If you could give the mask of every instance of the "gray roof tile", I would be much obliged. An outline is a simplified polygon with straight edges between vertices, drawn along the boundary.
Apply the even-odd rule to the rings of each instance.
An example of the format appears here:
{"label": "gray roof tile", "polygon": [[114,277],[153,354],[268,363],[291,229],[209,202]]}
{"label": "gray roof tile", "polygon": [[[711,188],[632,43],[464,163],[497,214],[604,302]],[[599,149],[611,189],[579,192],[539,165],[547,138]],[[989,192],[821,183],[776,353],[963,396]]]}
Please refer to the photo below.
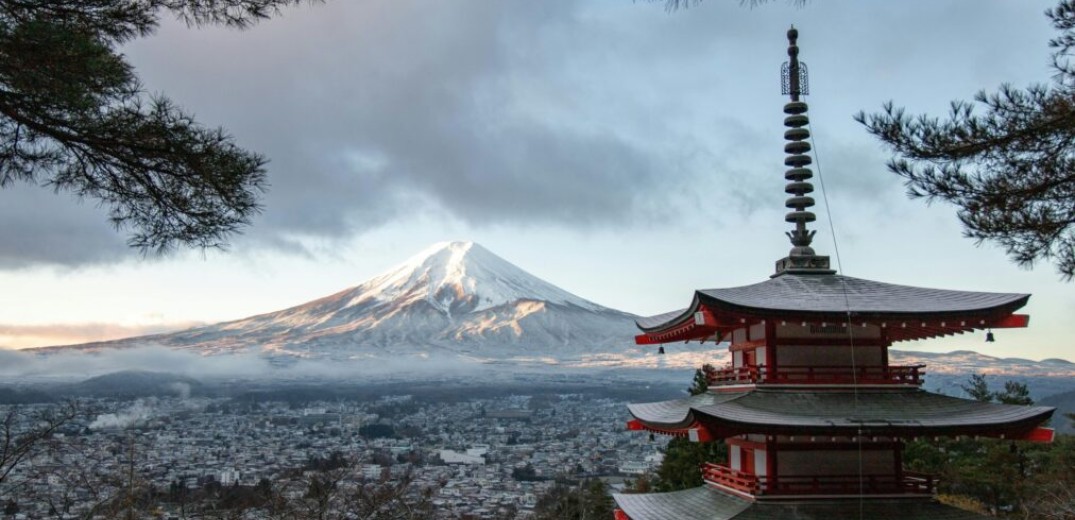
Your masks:
{"label": "gray roof tile", "polygon": [[707,486],[702,486],[686,490],[666,493],[638,494],[613,494],[616,504],[633,520],[837,520],[983,520],[987,517],[939,503],[932,499],[912,498],[823,499],[791,502],[752,502],[723,493]]}
{"label": "gray roof tile", "polygon": [[652,425],[660,425],[666,428],[684,428],[694,422],[690,412],[694,408],[711,406],[744,396],[747,393],[722,393],[708,392],[681,399],[661,402],[633,404],[628,404],[629,411],[635,417]]}
{"label": "gray roof tile", "polygon": [[696,421],[709,425],[761,433],[787,432],[809,434],[823,434],[833,432],[854,433],[860,429],[872,435],[986,434],[997,430],[1030,428],[1048,419],[1053,414],[1054,408],[995,404],[934,394],[917,389],[838,391],[821,391],[757,389],[744,393],[710,393],[685,399],[654,403],[628,405],[632,415],[646,424],[660,428],[682,428]]}
{"label": "gray roof tile", "polygon": [[892,284],[838,275],[801,275],[787,274],[752,285],[730,288],[697,290],[689,308],[637,320],[637,325],[644,331],[663,329],[681,321],[696,312],[699,302],[731,310],[768,314],[844,314],[849,311],[856,315],[881,315],[897,317],[925,317],[929,315],[953,315],[983,312],[1000,309],[1011,312],[1025,305],[1030,294],[974,292],[924,288]]}
{"label": "gray roof tile", "polygon": [[674,492],[643,494],[614,494],[613,497],[619,507],[633,520],[719,520],[730,519],[750,507],[752,502],[722,493],[706,486]]}

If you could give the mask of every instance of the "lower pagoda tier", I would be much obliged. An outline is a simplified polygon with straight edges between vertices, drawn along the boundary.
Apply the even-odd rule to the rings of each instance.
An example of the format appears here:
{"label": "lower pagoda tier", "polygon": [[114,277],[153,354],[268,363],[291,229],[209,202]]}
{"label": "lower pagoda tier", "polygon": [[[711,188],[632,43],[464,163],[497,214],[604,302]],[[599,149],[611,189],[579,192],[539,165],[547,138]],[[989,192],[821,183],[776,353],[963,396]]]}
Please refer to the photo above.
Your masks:
{"label": "lower pagoda tier", "polygon": [[674,492],[643,494],[613,494],[619,509],[616,514],[616,520],[763,520],[781,519],[812,520],[981,520],[989,517],[942,504],[930,498],[867,499],[845,499],[818,501],[797,501],[757,502],[727,494],[707,486]]}
{"label": "lower pagoda tier", "polygon": [[1030,438],[1037,434],[1039,425],[1050,418],[1055,409],[1050,407],[995,404],[934,394],[914,388],[883,390],[839,390],[769,389],[760,388],[742,392],[711,392],[672,401],[627,405],[635,420],[628,427],[675,435],[696,435],[701,431],[705,440],[747,434],[810,436],[883,436],[905,438],[919,437],[984,436],[1018,439]]}

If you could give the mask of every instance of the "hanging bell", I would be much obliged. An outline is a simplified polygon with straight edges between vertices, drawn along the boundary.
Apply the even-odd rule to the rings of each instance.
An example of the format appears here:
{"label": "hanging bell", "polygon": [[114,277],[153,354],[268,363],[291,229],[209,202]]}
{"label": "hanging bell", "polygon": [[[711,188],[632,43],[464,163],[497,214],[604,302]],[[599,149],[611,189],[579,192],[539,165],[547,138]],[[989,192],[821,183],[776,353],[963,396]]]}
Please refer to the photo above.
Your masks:
{"label": "hanging bell", "polygon": [[665,354],[665,350],[663,346],[660,346],[658,350],[658,354],[660,355],[664,355]]}
{"label": "hanging bell", "polygon": [[992,331],[987,331],[986,337],[985,341],[991,343],[991,342],[995,342],[994,333],[993,335]]}

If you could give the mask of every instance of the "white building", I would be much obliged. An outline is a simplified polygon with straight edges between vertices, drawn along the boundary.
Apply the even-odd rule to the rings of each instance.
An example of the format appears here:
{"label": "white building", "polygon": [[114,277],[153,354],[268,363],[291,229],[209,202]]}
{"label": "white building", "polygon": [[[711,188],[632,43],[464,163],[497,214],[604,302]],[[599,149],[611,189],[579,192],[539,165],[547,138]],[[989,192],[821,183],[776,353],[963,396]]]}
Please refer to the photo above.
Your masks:
{"label": "white building", "polygon": [[384,474],[384,471],[381,465],[375,464],[363,464],[361,468],[361,472],[364,478],[368,480],[378,480],[382,478]]}
{"label": "white building", "polygon": [[220,471],[217,476],[217,481],[223,486],[229,486],[238,483],[240,479],[240,472],[232,468],[227,468]]}
{"label": "white building", "polygon": [[447,464],[485,465],[485,459],[480,455],[471,454],[472,449],[465,453],[460,453],[453,450],[440,450],[439,453],[441,460]]}

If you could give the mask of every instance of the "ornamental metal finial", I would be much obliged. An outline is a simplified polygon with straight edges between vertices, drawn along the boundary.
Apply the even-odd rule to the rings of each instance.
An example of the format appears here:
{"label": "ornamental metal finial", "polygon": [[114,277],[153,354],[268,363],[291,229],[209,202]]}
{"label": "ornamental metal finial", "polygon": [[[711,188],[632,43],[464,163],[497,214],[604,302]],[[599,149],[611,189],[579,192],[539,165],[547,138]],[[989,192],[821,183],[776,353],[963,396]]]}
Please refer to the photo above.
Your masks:
{"label": "ornamental metal finial", "polygon": [[818,256],[810,246],[815,232],[807,229],[807,223],[816,221],[816,215],[806,209],[815,205],[814,199],[808,195],[815,190],[809,180],[814,176],[808,167],[813,161],[807,154],[810,150],[807,110],[807,104],[800,100],[800,96],[807,94],[807,78],[805,65],[798,60],[799,50],[797,44],[798,32],[792,25],[787,34],[789,44],[788,51],[789,61],[782,66],[782,93],[791,96],[791,101],[785,104],[784,112],[787,116],[784,123],[787,128],[784,135],[787,142],[784,149],[787,154],[785,165],[789,167],[784,176],[787,181],[785,192],[791,196],[786,200],[785,207],[794,210],[786,214],[784,221],[795,224],[795,229],[786,233],[793,246],[787,257],[778,261],[774,277],[787,272],[800,273],[831,274],[828,256]]}
{"label": "ornamental metal finial", "polygon": [[788,49],[789,60],[783,64],[781,72],[782,80],[782,95],[790,95],[792,101],[799,101],[800,95],[809,95],[808,74],[806,64],[798,60],[799,49],[797,45],[798,31],[792,25],[787,34],[789,44]]}

